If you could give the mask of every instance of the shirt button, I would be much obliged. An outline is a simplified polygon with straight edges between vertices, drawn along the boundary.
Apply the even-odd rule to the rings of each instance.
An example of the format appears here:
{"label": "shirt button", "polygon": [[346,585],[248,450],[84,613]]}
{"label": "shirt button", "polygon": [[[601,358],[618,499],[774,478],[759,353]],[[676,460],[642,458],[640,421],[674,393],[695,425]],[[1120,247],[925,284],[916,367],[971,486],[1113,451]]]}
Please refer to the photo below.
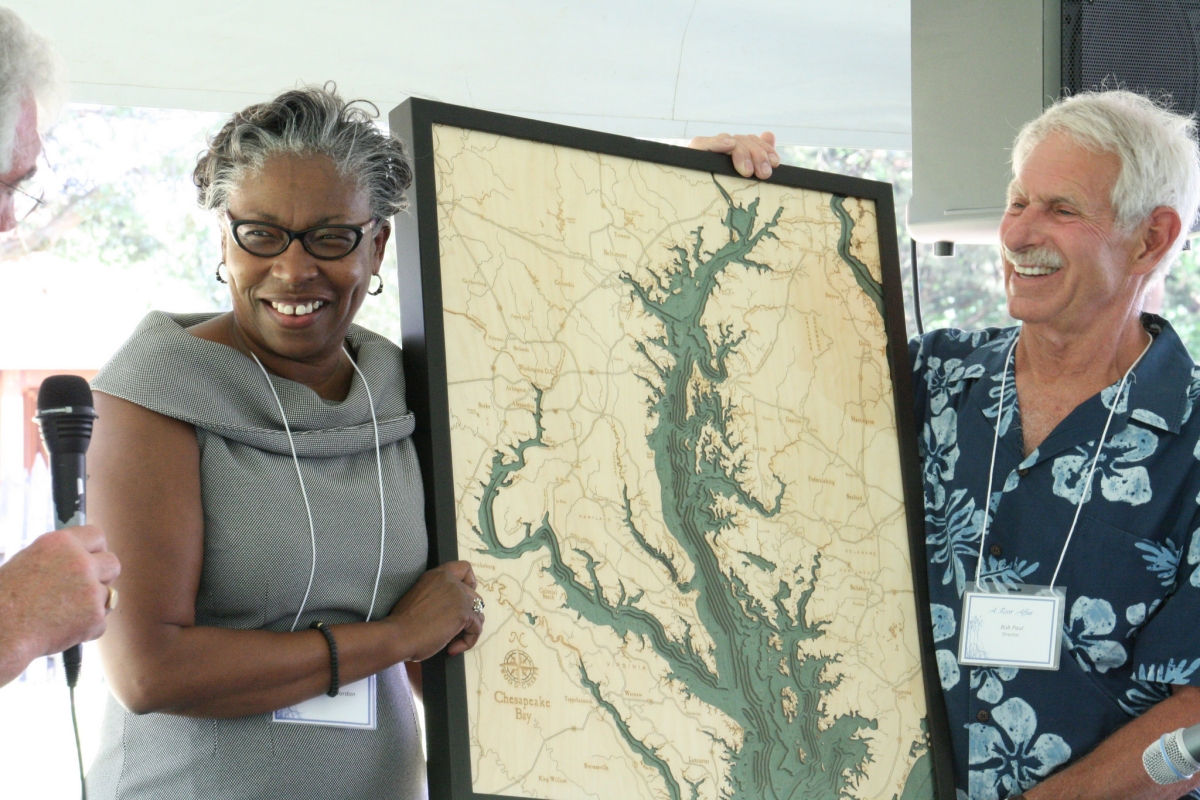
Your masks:
{"label": "shirt button", "polygon": [[1023,478],[1027,476],[1030,470],[1027,468],[1022,468],[1017,470],[1018,475]]}
{"label": "shirt button", "polygon": [[990,720],[990,713],[986,710],[980,710],[976,715],[977,721],[985,723]]}
{"label": "shirt button", "polygon": [[997,544],[990,545],[989,551],[992,556],[999,557],[1001,556],[1003,551],[1001,546]]}

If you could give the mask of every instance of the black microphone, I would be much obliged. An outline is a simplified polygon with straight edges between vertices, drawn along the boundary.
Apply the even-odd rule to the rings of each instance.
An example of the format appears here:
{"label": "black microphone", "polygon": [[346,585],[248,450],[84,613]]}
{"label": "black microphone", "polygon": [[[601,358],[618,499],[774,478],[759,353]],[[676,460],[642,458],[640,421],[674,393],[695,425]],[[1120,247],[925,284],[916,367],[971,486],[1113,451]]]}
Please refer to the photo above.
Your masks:
{"label": "black microphone", "polygon": [[1142,761],[1147,773],[1156,784],[1165,785],[1187,780],[1200,770],[1200,724],[1187,728],[1182,728],[1164,735],[1158,740],[1150,744],[1143,753]]}
{"label": "black microphone", "polygon": [[[76,375],[60,375],[47,378],[39,387],[37,416],[43,440],[49,455],[56,530],[86,524],[86,454],[90,441],[96,416],[93,406],[93,396],[87,381]],[[68,686],[74,688],[78,679],[81,663],[81,646],[77,644],[64,651],[63,660]]]}

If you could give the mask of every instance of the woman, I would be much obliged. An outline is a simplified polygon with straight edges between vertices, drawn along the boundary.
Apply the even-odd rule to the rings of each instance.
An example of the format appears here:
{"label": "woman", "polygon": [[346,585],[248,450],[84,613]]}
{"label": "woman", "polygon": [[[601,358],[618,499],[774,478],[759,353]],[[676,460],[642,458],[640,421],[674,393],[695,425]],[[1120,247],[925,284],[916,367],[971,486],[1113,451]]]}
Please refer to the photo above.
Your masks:
{"label": "woman", "polygon": [[[392,216],[402,208],[410,176],[400,143],[375,129],[368,115],[325,89],[304,88],[242,111],[216,135],[194,172],[201,204],[221,215],[222,280],[229,284],[233,310],[227,314],[150,315],[95,380],[98,423],[91,451],[90,512],[123,562],[119,605],[100,648],[113,695],[106,710],[100,752],[87,781],[91,798],[412,798],[425,796],[424,765],[410,686],[401,662],[415,663],[443,649],[457,656],[476,644],[484,625],[483,604],[466,561],[427,570],[423,504],[398,347],[351,323],[381,267]],[[715,136],[712,148],[773,161],[761,144]]]}

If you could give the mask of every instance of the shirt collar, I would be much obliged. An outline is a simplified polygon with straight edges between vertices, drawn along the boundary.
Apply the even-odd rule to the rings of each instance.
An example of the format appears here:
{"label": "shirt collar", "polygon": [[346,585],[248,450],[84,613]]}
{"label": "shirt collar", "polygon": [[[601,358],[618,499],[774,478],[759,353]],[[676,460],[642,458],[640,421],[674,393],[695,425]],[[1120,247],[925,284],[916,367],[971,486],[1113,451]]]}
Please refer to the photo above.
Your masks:
{"label": "shirt collar", "polygon": [[963,359],[963,367],[968,368],[977,364],[984,366],[984,376],[999,375],[1004,365],[1008,350],[1020,329],[1019,325],[999,330],[988,342],[979,346]]}
{"label": "shirt collar", "polygon": [[[1109,437],[1123,429],[1129,420],[1175,434],[1179,432],[1190,402],[1188,395],[1194,364],[1186,348],[1169,323],[1156,315],[1142,314],[1142,324],[1156,339],[1130,377],[1126,401],[1120,404],[1114,413]],[[963,360],[964,368],[978,363],[984,367],[984,373],[971,389],[971,399],[990,427],[996,426],[996,408],[1000,385],[998,378],[1004,368],[1007,354],[1020,327],[1012,327],[1002,331]],[[1095,437],[1104,423],[1115,390],[1113,386],[1082,404],[1052,432],[1033,455],[1038,460]],[[1010,448],[1021,449],[1019,428],[1008,424],[1011,417],[1009,406],[1017,404],[1011,364],[1006,391],[1004,419],[1000,442]]]}
{"label": "shirt collar", "polygon": [[1188,393],[1195,364],[1182,341],[1169,322],[1157,315],[1142,313],[1142,325],[1155,337],[1155,341],[1130,378],[1132,384],[1129,394],[1130,418],[1151,426],[1178,434],[1190,402]]}

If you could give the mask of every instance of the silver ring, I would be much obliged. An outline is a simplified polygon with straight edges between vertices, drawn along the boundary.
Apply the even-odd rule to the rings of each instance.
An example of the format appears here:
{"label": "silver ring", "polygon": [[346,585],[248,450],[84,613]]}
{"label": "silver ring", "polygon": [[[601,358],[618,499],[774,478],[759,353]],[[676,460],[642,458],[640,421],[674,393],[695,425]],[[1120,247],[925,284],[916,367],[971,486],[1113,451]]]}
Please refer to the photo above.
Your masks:
{"label": "silver ring", "polygon": [[484,601],[480,598],[476,597],[473,602],[472,607],[472,611],[477,614],[482,614],[484,610],[485,606]]}

